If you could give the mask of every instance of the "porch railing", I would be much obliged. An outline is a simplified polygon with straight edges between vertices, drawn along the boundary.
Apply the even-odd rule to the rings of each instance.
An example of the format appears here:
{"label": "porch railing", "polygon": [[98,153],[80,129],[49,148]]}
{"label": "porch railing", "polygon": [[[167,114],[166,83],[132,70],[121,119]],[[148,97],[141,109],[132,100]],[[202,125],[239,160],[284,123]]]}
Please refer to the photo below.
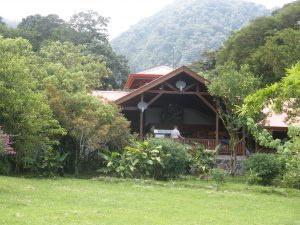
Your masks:
{"label": "porch railing", "polygon": [[[181,141],[186,144],[191,144],[196,143],[203,144],[206,148],[211,149],[215,149],[217,145],[215,139],[206,139],[190,138],[186,138],[182,140]],[[227,144],[221,144],[221,142],[219,139],[218,145],[219,143],[221,147],[219,151],[219,154],[224,155],[230,155],[229,145]],[[237,155],[245,155],[245,147],[243,142],[239,142],[236,147],[237,153]]]}

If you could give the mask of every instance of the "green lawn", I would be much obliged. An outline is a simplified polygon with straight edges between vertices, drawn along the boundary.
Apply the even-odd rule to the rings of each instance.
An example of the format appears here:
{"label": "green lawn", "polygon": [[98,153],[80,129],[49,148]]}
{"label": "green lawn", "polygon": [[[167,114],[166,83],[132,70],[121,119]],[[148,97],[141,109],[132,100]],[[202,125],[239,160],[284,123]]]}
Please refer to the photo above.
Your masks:
{"label": "green lawn", "polygon": [[220,191],[216,191],[214,183],[189,179],[190,180],[164,182],[109,179],[111,178],[87,179],[61,178],[53,179],[29,179],[0,176],[0,224],[33,224],[110,224],[114,225],[135,224],[168,224],[172,225],[179,224],[187,225],[206,224],[238,225],[242,224],[281,225],[291,225],[300,224],[300,191],[268,187],[248,186],[241,182],[233,181],[226,184]]}

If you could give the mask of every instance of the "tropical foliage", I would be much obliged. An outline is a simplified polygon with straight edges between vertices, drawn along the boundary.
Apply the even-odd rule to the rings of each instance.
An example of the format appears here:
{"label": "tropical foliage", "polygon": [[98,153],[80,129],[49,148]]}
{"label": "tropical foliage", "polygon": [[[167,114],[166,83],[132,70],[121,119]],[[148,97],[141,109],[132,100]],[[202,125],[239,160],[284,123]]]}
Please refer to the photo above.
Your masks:
{"label": "tropical foliage", "polygon": [[203,145],[199,144],[195,144],[190,148],[189,153],[189,167],[191,174],[199,176],[204,176],[204,177],[210,174],[212,170],[216,165],[216,159],[218,151],[218,149],[212,150],[206,149]]}
{"label": "tropical foliage", "polygon": [[122,177],[144,177],[159,178],[158,175],[164,166],[161,160],[162,154],[161,150],[161,146],[156,146],[150,147],[148,141],[140,142],[136,141],[130,146],[126,146],[121,153],[116,152],[112,152],[109,156],[102,154],[102,155],[107,161],[107,166],[99,170],[99,171],[109,175],[112,175]]}
{"label": "tropical foliage", "polygon": [[134,141],[131,145],[127,146],[120,152],[113,152],[108,155],[103,153],[101,154],[107,161],[107,166],[99,170],[101,172],[110,175],[121,177],[148,177],[161,180],[176,178],[186,172],[188,160],[187,156],[186,147],[169,139],[155,139],[153,138],[143,142]]}
{"label": "tropical foliage", "polygon": [[85,51],[89,54],[93,55],[97,57],[102,57],[104,62],[105,60],[112,73],[106,80],[104,87],[109,89],[114,88],[121,88],[125,81],[129,72],[126,58],[115,53],[108,42],[107,27],[109,20],[106,18],[93,11],[90,10],[77,13],[72,16],[69,21],[64,21],[55,14],[51,14],[46,16],[42,16],[38,14],[29,16],[23,19],[16,29],[10,28],[3,23],[0,26],[0,34],[8,38],[22,37],[28,40],[33,47],[33,51],[38,52],[42,47],[48,43],[57,41],[62,42],[69,42],[75,45],[85,45]]}
{"label": "tropical foliage", "polygon": [[245,162],[245,168],[248,173],[249,173],[250,177],[249,183],[254,184],[255,184],[255,182],[252,176],[257,177],[256,181],[260,184],[267,185],[271,185],[275,177],[279,175],[281,171],[279,170],[281,169],[280,162],[275,156],[276,155],[263,153],[258,153],[250,156]]}
{"label": "tropical foliage", "polygon": [[[5,131],[13,135],[13,147],[18,151],[15,160],[17,168],[45,173],[45,171],[56,173],[62,166],[61,156],[65,160],[65,155],[69,155],[69,167],[78,174],[81,163],[89,153],[97,150],[104,146],[119,148],[123,147],[130,137],[128,121],[121,115],[118,108],[93,97],[89,93],[93,88],[100,87],[103,83],[103,79],[108,77],[111,73],[107,67],[103,58],[98,56],[84,53],[85,47],[81,45],[76,46],[69,42],[50,42],[45,45],[36,53],[31,50],[31,45],[25,40],[21,38],[13,39],[0,38],[0,84],[1,88],[0,121]],[[64,149],[58,154],[58,149]]]}
{"label": "tropical foliage", "polygon": [[274,140],[271,134],[266,130],[261,128],[256,123],[261,117],[262,109],[267,105],[273,104],[273,112],[287,112],[288,117],[286,119],[291,122],[296,118],[295,115],[298,115],[300,109],[299,104],[300,94],[299,90],[300,86],[300,62],[286,72],[286,76],[280,81],[272,85],[260,90],[246,98],[245,103],[241,112],[241,116],[248,117],[247,124],[249,129],[260,145],[277,150],[277,157],[281,159],[285,164],[286,171],[282,178],[286,185],[299,188],[300,172],[300,167],[299,163],[300,151],[299,145],[300,141],[300,127],[289,127],[288,135],[288,139],[282,143],[282,141],[278,139]]}

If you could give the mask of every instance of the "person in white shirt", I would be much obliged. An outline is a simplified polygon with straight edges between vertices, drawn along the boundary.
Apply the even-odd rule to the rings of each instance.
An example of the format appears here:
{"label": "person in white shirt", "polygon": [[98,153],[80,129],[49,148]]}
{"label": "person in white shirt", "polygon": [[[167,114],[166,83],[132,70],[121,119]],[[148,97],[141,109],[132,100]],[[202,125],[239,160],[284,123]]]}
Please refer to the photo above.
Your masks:
{"label": "person in white shirt", "polygon": [[174,126],[174,128],[171,132],[171,138],[174,139],[178,139],[179,138],[184,139],[180,134],[180,133],[177,126]]}

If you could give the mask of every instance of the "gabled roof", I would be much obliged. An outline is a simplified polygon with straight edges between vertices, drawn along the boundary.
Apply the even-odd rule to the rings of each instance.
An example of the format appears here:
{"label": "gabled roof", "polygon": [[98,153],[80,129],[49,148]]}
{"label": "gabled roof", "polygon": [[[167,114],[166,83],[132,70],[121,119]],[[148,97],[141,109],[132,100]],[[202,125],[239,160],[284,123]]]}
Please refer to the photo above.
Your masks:
{"label": "gabled roof", "polygon": [[145,82],[142,83],[146,83],[151,81],[159,77],[167,74],[174,70],[173,69],[173,68],[166,66],[159,66],[161,67],[157,67],[139,72],[137,73],[129,74],[128,78],[125,85],[125,88],[131,89],[133,84],[135,80],[142,80],[142,78]]}
{"label": "gabled roof", "polygon": [[182,66],[178,68],[163,76],[161,76],[154,80],[139,88],[120,98],[115,101],[116,104],[120,104],[134,97],[139,95],[148,90],[170,79],[183,72],[197,80],[202,83],[206,85],[206,84],[211,83],[208,80],[191,70],[187,67],[186,66]]}

